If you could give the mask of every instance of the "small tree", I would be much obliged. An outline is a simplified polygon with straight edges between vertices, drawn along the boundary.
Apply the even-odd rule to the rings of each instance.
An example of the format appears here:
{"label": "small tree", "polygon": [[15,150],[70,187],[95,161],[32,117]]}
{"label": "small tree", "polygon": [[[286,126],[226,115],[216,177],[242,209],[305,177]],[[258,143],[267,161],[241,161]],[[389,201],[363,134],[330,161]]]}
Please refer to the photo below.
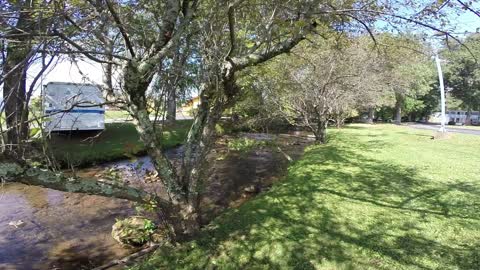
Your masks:
{"label": "small tree", "polygon": [[433,64],[430,60],[431,53],[429,47],[424,44],[420,39],[412,35],[395,35],[385,34],[378,37],[380,56],[383,62],[382,76],[384,81],[384,85],[393,93],[395,99],[394,112],[394,122],[400,124],[404,113],[415,108],[414,100],[419,96],[426,94],[430,89],[433,77]]}
{"label": "small tree", "polygon": [[[293,124],[305,127],[312,131],[319,143],[326,143],[326,131],[329,122],[334,122],[340,127],[346,118],[352,115],[356,109],[362,109],[382,104],[386,100],[382,96],[386,95],[381,84],[383,82],[382,78],[377,76],[381,63],[374,50],[372,51],[365,39],[348,39],[342,38],[338,40],[333,38],[327,41],[316,41],[314,45],[305,44],[294,50],[291,56],[282,58],[269,67],[271,79],[265,78],[264,88],[267,98],[288,121]],[[282,68],[289,65],[288,69]]]}
{"label": "small tree", "polygon": [[480,34],[472,34],[465,39],[465,46],[456,46],[449,51],[445,51],[444,54],[447,60],[446,76],[446,86],[451,89],[452,96],[462,101],[462,107],[467,110],[467,125],[470,121],[471,111],[480,109],[480,59]]}

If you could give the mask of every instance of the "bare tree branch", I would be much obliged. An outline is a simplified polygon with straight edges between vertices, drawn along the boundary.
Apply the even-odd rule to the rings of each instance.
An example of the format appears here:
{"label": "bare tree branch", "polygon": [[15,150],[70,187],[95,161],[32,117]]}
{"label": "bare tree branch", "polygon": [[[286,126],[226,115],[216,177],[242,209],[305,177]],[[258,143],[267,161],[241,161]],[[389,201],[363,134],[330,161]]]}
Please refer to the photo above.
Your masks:
{"label": "bare tree branch", "polygon": [[465,8],[473,13],[479,17],[480,17],[480,12],[475,10],[469,5],[460,0],[457,0],[457,2],[458,2]]}
{"label": "bare tree branch", "polygon": [[230,4],[228,8],[227,16],[228,16],[229,35],[230,41],[230,48],[225,58],[228,59],[230,59],[232,55],[235,50],[236,45],[235,38],[235,12],[234,5],[232,4]]}
{"label": "bare tree branch", "polygon": [[232,58],[232,62],[236,70],[241,70],[247,67],[257,65],[267,61],[281,54],[289,52],[292,49],[299,43],[305,39],[307,34],[311,32],[316,26],[315,22],[309,25],[299,34],[282,42],[273,48],[265,51],[261,53],[252,53],[242,57],[236,57]]}
{"label": "bare tree branch", "polygon": [[80,45],[68,37],[63,33],[58,31],[59,30],[54,29],[53,32],[59,37],[74,47],[78,50],[79,50],[79,53],[83,55],[89,59],[96,62],[101,63],[107,64],[109,63],[116,64],[118,63],[106,61],[98,58],[94,56],[88,51],[84,50],[84,48]]}
{"label": "bare tree branch", "polygon": [[359,23],[366,29],[369,34],[375,45],[376,47],[377,45],[377,41],[374,34],[373,33],[369,26],[363,21],[354,16],[349,14],[345,14],[346,16],[351,18],[358,22]]}
{"label": "bare tree branch", "polygon": [[111,2],[109,0],[105,0],[108,9],[112,15],[113,18],[125,42],[125,44],[130,53],[133,58],[135,58],[135,52],[133,48],[133,46],[123,25]]}

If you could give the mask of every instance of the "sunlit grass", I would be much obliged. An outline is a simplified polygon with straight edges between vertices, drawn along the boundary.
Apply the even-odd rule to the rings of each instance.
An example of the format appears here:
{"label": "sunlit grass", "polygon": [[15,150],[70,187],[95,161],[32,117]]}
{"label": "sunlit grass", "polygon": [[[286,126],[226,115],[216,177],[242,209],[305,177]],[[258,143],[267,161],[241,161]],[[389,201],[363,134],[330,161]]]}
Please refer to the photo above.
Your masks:
{"label": "sunlit grass", "polygon": [[354,125],[344,129],[331,131],[329,144],[312,146],[307,149],[303,158],[289,168],[288,177],[275,185],[272,189],[238,208],[230,210],[218,218],[193,241],[182,244],[175,249],[167,248],[162,249],[133,269],[389,269],[480,269],[480,150],[480,137],[455,133],[451,139],[433,140],[431,132],[390,125]]}
{"label": "sunlit grass", "polygon": [[107,120],[124,119],[131,119],[131,117],[127,111],[119,110],[106,110],[105,113],[105,119]]}
{"label": "sunlit grass", "polygon": [[[106,125],[105,130],[98,134],[94,133],[79,133],[59,135],[53,135],[49,143],[57,160],[64,165],[84,166],[93,164],[122,158],[126,158],[145,153],[145,148],[133,124],[129,123],[112,123]],[[165,127],[162,134],[163,148],[169,148],[177,146],[183,143],[192,122],[187,120],[182,120],[173,125]]]}

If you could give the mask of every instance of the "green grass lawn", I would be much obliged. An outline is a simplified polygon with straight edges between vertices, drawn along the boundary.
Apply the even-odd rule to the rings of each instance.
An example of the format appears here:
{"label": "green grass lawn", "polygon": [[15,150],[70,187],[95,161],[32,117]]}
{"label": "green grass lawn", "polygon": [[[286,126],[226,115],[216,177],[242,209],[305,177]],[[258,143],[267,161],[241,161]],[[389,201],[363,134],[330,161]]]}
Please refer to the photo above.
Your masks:
{"label": "green grass lawn", "polygon": [[327,145],[310,146],[303,157],[289,168],[288,176],[269,191],[235,209],[231,209],[218,218],[193,241],[181,244],[174,249],[162,248],[146,261],[132,268],[137,269],[386,269],[480,269],[480,137],[458,134],[447,140],[431,140],[431,132],[390,125],[353,125],[346,128],[329,132],[330,140]]}
{"label": "green grass lawn", "polygon": [[[127,158],[136,155],[143,154],[145,149],[133,124],[129,123],[112,123],[106,125],[106,129],[99,134],[89,133],[81,133],[74,135],[53,135],[50,144],[55,157],[63,165],[72,164],[75,166],[85,166],[107,161],[123,158]],[[182,144],[191,125],[191,121],[177,121],[174,125],[165,127],[162,137],[163,143],[163,147],[170,148]]]}
{"label": "green grass lawn", "polygon": [[106,120],[113,119],[111,120],[118,119],[131,119],[131,117],[127,111],[119,110],[113,111],[115,110],[106,110],[105,113],[105,118]]}

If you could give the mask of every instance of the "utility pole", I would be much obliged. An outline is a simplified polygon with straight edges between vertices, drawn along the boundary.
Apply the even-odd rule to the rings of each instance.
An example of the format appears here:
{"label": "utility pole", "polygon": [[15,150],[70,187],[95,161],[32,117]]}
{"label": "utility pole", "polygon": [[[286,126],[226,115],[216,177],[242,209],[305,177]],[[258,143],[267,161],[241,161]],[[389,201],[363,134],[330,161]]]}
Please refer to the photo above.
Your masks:
{"label": "utility pole", "polygon": [[441,126],[439,130],[439,132],[445,133],[446,131],[445,124],[446,120],[445,109],[445,95],[444,84],[443,75],[441,67],[441,61],[438,55],[438,53],[435,54],[435,59],[438,73],[439,81],[441,96],[441,111],[442,115],[441,118]]}

